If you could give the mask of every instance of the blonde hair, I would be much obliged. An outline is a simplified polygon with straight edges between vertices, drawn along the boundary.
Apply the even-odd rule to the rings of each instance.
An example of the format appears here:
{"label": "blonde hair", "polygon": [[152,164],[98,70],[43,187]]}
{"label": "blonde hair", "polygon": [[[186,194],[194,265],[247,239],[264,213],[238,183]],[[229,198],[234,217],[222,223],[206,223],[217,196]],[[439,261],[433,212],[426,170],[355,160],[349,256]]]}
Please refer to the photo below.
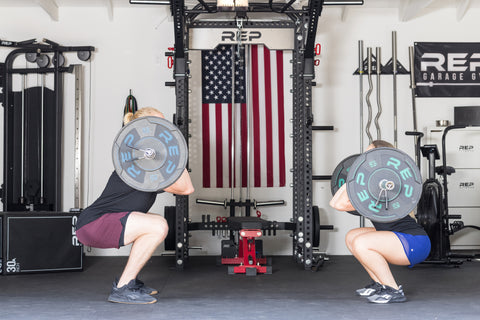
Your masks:
{"label": "blonde hair", "polygon": [[160,116],[164,118],[163,114],[158,110],[152,107],[145,107],[136,111],[135,113],[129,112],[124,115],[123,123],[125,125],[131,121],[141,117],[148,116]]}
{"label": "blonde hair", "polygon": [[386,141],[382,140],[374,140],[373,142],[372,140],[371,146],[372,144],[375,148],[384,147],[394,148],[394,146],[390,143]]}

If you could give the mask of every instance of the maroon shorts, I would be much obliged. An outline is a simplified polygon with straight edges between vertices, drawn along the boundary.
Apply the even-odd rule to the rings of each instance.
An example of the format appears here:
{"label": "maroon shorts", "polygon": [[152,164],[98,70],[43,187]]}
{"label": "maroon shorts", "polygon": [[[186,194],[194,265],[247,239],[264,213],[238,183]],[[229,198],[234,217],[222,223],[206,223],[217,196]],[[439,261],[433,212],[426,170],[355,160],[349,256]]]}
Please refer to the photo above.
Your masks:
{"label": "maroon shorts", "polygon": [[119,212],[117,213],[111,213],[105,214],[99,218],[87,224],[76,231],[76,234],[79,241],[86,246],[90,246],[96,248],[119,248],[124,245],[124,231],[127,219],[130,213],[131,212]]}

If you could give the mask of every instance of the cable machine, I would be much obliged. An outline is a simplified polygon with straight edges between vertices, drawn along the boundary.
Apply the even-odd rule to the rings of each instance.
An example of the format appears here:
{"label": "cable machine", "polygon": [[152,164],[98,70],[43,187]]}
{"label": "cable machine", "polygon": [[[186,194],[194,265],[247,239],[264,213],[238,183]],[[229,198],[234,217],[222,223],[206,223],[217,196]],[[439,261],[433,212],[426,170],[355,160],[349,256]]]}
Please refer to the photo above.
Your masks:
{"label": "cable machine", "polygon": [[[82,61],[88,61],[94,48],[89,46],[69,47],[63,46],[44,38],[42,44],[33,39],[20,42],[2,40],[0,46],[14,48],[7,56],[4,63],[0,64],[0,86],[3,90],[0,96],[4,109],[4,179],[2,187],[2,193],[3,211],[61,211],[61,191],[63,100],[63,76],[66,72],[75,74],[76,79],[81,78],[81,70],[74,65],[64,66],[65,62],[64,52],[76,52],[78,57]],[[36,62],[38,68],[17,68],[15,62],[16,58],[25,55],[25,60],[32,63]],[[27,78],[28,74],[38,74],[41,78],[41,86],[27,88]],[[14,74],[21,77],[21,91],[13,91]],[[48,74],[53,74],[53,90],[46,87],[44,78]],[[80,130],[78,120],[76,126],[76,152],[79,148]],[[76,117],[78,113],[80,96],[76,97]],[[80,82],[76,81],[76,95],[78,95]],[[75,180],[79,182],[79,170],[77,170]],[[76,154],[76,165],[80,159],[80,155]]]}

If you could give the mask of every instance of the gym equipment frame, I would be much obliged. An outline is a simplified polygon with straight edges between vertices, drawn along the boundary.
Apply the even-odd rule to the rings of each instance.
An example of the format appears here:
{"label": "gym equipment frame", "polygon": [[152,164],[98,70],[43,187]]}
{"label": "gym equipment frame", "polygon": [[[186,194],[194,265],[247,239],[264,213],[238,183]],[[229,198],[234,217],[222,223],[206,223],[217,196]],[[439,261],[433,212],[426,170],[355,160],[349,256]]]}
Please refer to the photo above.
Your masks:
{"label": "gym equipment frame", "polygon": [[[201,21],[201,18],[219,12],[216,3],[202,1],[187,1],[194,6],[187,7],[185,0],[173,1],[143,1],[129,0],[133,4],[170,4],[174,23],[175,49],[173,53],[174,61],[174,70],[173,75],[175,82],[166,82],[167,86],[175,86],[176,100],[176,113],[174,122],[182,132],[188,143],[189,121],[188,107],[189,77],[189,44],[190,32],[197,28],[219,29],[236,28],[239,20],[245,21],[241,27],[248,31],[263,29],[287,28],[293,30],[292,80],[293,110],[293,193],[293,209],[291,223],[274,223],[269,227],[265,227],[263,231],[293,230],[293,259],[307,270],[317,267],[323,263],[324,256],[314,250],[314,244],[318,244],[318,239],[314,239],[320,228],[332,230],[333,226],[319,226],[319,221],[314,218],[314,210],[312,188],[312,132],[313,128],[312,99],[312,88],[315,84],[314,63],[314,49],[317,23],[324,5],[362,5],[364,1],[341,1],[313,0],[305,1],[306,5],[302,7],[294,0],[284,3],[276,3],[272,0],[250,3],[247,7],[230,11],[231,19]],[[176,196],[175,229],[175,256],[177,268],[182,268],[189,256],[189,230],[220,230],[225,227],[221,222],[191,223],[189,217],[188,196]],[[270,16],[268,20],[248,20],[247,15],[260,13]]]}
{"label": "gym equipment frame", "polygon": [[[4,63],[0,63],[0,85],[3,89],[0,99],[4,108],[4,178],[1,195],[4,211],[59,211],[61,207],[61,183],[63,95],[63,74],[75,72],[76,79],[75,84],[79,85],[80,70],[74,65],[64,66],[65,60],[63,53],[68,52],[76,52],[79,59],[85,62],[89,59],[94,48],[89,46],[65,47],[47,39],[40,43],[33,39],[28,41],[17,42],[2,40],[0,46],[15,48],[7,56]],[[26,85],[26,75],[31,74],[39,74],[43,75],[52,73],[54,77],[54,86],[53,91],[45,87],[43,78],[41,88],[28,88],[34,94],[39,91],[40,108],[36,106],[33,98],[28,97]],[[37,62],[38,68],[14,68],[14,59],[23,54],[28,62]],[[22,92],[13,92],[13,74],[22,75]],[[76,115],[78,115],[78,95],[79,88],[76,87]],[[79,128],[76,126],[76,151],[79,138]],[[48,67],[50,60],[49,54],[53,54],[52,67]],[[76,183],[80,179],[76,171]],[[76,161],[81,159],[77,153]],[[22,104],[19,108],[14,105]]]}

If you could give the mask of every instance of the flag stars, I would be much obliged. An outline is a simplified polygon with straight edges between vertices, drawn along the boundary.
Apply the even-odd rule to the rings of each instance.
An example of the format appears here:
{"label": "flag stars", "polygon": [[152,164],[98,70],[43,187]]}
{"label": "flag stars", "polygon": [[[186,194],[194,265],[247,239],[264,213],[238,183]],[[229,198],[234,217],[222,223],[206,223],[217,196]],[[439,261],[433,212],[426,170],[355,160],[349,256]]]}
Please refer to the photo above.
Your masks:
{"label": "flag stars", "polygon": [[[237,56],[232,53],[232,46],[221,45],[215,50],[202,52],[202,77],[203,81],[202,98],[203,103],[231,103],[233,94],[236,102],[243,102],[240,98],[245,96],[244,91],[244,73],[243,62],[239,62]],[[232,84],[235,83],[235,91],[232,91]],[[232,66],[236,67],[232,71]],[[234,61],[231,60],[235,57]],[[231,78],[235,75],[234,79]]]}

